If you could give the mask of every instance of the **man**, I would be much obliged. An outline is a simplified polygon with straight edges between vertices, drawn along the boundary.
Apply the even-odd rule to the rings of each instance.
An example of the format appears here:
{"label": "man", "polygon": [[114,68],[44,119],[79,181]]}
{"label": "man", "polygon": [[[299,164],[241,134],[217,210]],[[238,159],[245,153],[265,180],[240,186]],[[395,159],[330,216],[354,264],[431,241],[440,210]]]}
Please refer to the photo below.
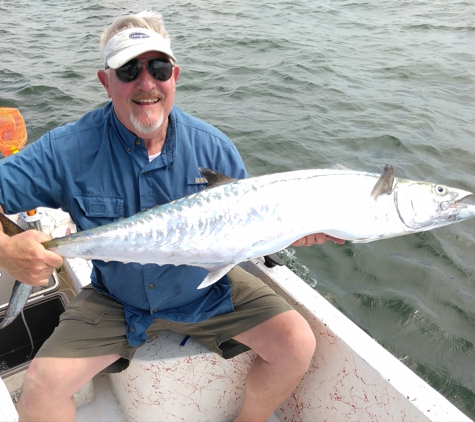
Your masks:
{"label": "man", "polygon": [[[105,107],[91,111],[76,122],[49,132],[20,153],[0,162],[0,203],[7,214],[43,206],[67,210],[80,231],[92,228],[198,191],[205,187],[198,166],[211,168],[236,178],[247,177],[242,160],[232,142],[217,129],[188,115],[173,105],[179,69],[160,15],[148,11],[135,15],[119,17],[105,30],[101,38],[104,66],[97,74],[111,101]],[[99,372],[116,372],[126,368],[136,349],[147,337],[164,329],[170,329],[196,338],[226,359],[252,348],[258,355],[246,379],[246,397],[237,421],[265,421],[296,386],[307,369],[315,348],[315,338],[305,320],[282,299],[261,282],[237,267],[216,283],[204,289],[196,288],[206,276],[206,270],[197,267],[144,265],[94,261],[91,287],[84,289],[69,305],[53,335],[46,342],[28,368],[18,409],[21,421],[73,421],[75,417],[74,393]],[[0,232],[0,266],[16,278],[31,285],[43,285],[54,268],[62,264],[61,257],[43,248],[41,243],[49,237],[37,231],[29,231],[10,238]],[[296,241],[295,246],[325,242],[328,236],[317,234]]]}

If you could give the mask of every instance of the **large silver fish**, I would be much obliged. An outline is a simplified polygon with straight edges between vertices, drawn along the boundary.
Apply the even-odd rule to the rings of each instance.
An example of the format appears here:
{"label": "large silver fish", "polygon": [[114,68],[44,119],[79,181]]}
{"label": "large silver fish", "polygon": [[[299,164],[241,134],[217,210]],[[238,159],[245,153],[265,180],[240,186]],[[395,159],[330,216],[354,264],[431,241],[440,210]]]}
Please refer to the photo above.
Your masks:
{"label": "large silver fish", "polygon": [[467,219],[475,215],[475,206],[460,203],[470,192],[435,184],[394,178],[393,168],[388,165],[381,175],[345,170],[304,170],[263,176],[240,180],[235,180],[208,169],[200,169],[210,186],[202,191],[110,224],[46,242],[45,247],[67,258],[77,257],[110,261],[200,266],[210,271],[200,287],[205,287],[217,281],[236,264],[251,258],[267,255],[281,250],[305,235],[322,232],[335,237],[356,242],[367,242],[431,229]]}
{"label": "large silver fish", "polygon": [[238,180],[231,179],[210,169],[200,169],[209,183],[208,189],[115,222],[44,243],[44,247],[68,258],[79,258],[111,261],[200,266],[210,271],[199,287],[203,288],[217,281],[236,264],[248,259],[271,254],[281,250],[305,235],[322,232],[335,237],[355,242],[368,242],[433,229],[475,216],[475,206],[461,203],[462,199],[471,196],[470,192],[435,184],[394,178],[393,168],[387,165],[381,175],[340,169],[303,170]]}

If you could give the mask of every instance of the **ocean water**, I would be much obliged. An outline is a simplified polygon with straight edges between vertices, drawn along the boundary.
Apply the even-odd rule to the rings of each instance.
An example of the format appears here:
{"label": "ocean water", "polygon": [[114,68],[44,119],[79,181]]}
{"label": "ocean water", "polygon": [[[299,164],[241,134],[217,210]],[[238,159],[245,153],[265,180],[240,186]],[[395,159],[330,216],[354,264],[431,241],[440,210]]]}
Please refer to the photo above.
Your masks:
{"label": "ocean water", "polygon": [[[475,53],[475,2],[453,0],[359,1],[301,0],[223,1],[215,0],[141,1],[138,7],[131,1],[49,0],[34,2],[3,0],[0,4],[0,105],[20,108],[28,127],[30,143],[55,126],[72,121],[91,109],[105,103],[108,99],[95,74],[102,65],[98,48],[100,32],[116,15],[150,8],[163,13],[181,69],[175,104],[222,129],[237,144],[251,175],[340,164],[356,170],[380,172],[386,163],[392,164],[398,177],[438,182],[475,192]],[[352,320],[471,417],[475,419],[475,219],[433,231],[361,245],[326,245],[307,248],[290,248],[282,255],[289,266]],[[302,192],[311,208],[332,206],[316,192]]]}

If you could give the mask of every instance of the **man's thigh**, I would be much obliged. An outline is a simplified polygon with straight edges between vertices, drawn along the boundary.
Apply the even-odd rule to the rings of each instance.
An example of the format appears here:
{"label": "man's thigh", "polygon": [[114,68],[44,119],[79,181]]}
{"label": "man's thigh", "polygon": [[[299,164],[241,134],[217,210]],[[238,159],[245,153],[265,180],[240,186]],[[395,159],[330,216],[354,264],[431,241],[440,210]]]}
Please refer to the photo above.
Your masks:
{"label": "man's thigh", "polygon": [[84,358],[111,355],[119,355],[121,358],[103,372],[117,372],[126,368],[136,349],[129,344],[125,335],[126,331],[126,322],[122,305],[114,300],[94,290],[91,286],[87,286],[71,301],[66,310],[60,317],[60,322],[49,339],[47,339],[37,354],[37,357]]}
{"label": "man's thigh", "polygon": [[287,302],[264,283],[238,266],[236,266],[228,274],[232,290],[232,300],[235,311],[214,316],[205,321],[194,324],[188,324],[171,322],[157,321],[148,330],[149,336],[163,329],[168,329],[197,339],[212,351],[227,359],[249,350],[249,347],[232,338],[282,313],[294,309]]}

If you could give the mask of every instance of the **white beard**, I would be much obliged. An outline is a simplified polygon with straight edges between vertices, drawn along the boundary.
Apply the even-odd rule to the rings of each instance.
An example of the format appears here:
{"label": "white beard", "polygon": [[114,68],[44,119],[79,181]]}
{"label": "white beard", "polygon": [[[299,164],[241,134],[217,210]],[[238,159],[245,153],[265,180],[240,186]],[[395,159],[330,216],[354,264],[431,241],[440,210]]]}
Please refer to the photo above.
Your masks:
{"label": "white beard", "polygon": [[[145,134],[149,134],[155,131],[160,128],[163,123],[164,119],[164,113],[163,108],[159,118],[155,121],[143,122],[138,119],[130,112],[130,119],[137,133]],[[150,119],[151,111],[145,113]]]}

